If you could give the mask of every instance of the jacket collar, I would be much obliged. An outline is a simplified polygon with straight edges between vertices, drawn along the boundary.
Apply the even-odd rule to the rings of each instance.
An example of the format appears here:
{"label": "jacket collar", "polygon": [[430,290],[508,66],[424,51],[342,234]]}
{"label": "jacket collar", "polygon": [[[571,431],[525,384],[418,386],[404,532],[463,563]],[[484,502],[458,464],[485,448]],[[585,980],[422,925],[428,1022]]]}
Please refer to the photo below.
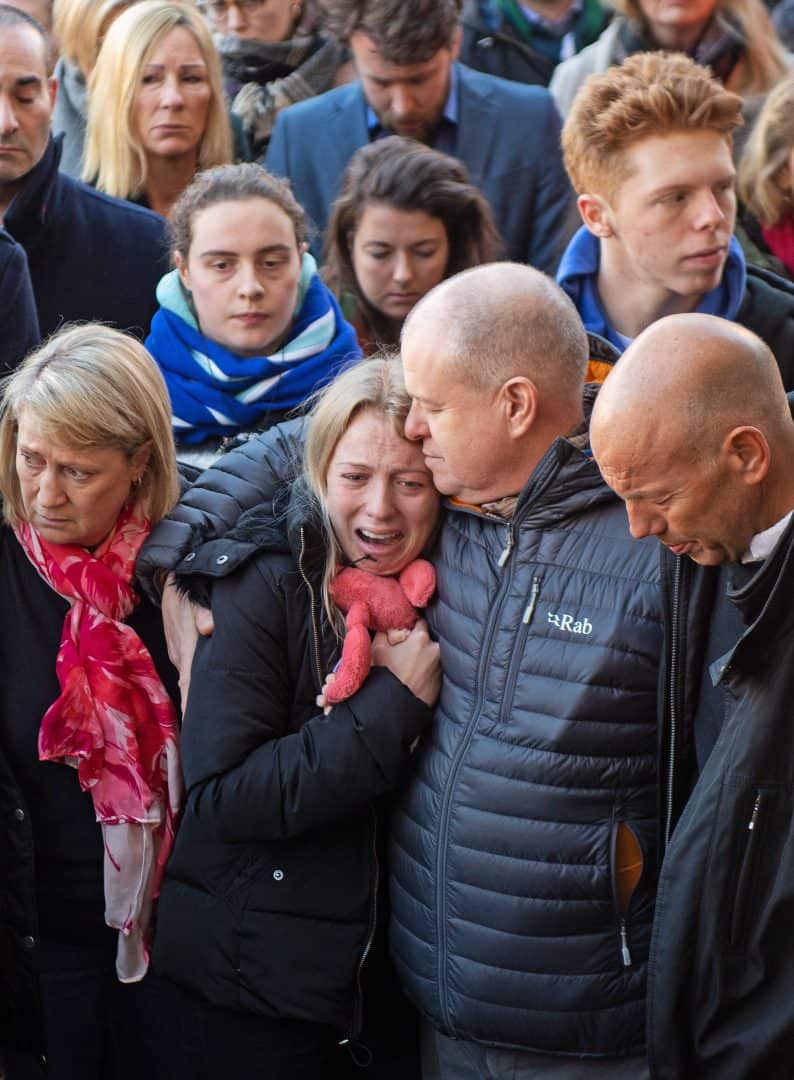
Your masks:
{"label": "jacket collar", "polygon": [[747,581],[745,568],[734,570],[738,580],[727,589],[727,596],[738,608],[748,628],[733,648],[710,664],[709,672],[715,686],[724,678],[730,683],[734,667],[754,671],[758,662],[768,651],[770,641],[778,640],[785,625],[791,618],[791,594],[794,581],[794,517],[788,527],[770,556]]}
{"label": "jacket collar", "polygon": [[4,225],[17,241],[27,247],[29,243],[52,218],[54,211],[54,199],[62,150],[63,135],[50,138],[44,153],[39,161],[27,175],[24,185],[13,199],[5,216]]}

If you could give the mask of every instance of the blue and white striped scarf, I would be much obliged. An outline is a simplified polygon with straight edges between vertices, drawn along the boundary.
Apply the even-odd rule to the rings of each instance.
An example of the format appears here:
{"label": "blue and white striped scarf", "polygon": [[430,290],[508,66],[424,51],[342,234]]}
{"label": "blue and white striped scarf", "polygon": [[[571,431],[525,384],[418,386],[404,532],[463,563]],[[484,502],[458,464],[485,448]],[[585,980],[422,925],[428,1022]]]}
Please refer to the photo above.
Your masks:
{"label": "blue and white striped scarf", "polygon": [[298,296],[298,307],[288,341],[272,357],[240,357],[202,334],[187,303],[176,270],[165,276],[158,285],[157,298],[161,305],[153,320],[146,345],[162,371],[171,399],[173,429],[177,443],[196,445],[210,438],[258,429],[269,411],[284,411],[300,405],[314,390],[331,381],[345,363],[362,355],[353,329],[344,319],[335,299],[317,275],[315,259],[305,254]]}

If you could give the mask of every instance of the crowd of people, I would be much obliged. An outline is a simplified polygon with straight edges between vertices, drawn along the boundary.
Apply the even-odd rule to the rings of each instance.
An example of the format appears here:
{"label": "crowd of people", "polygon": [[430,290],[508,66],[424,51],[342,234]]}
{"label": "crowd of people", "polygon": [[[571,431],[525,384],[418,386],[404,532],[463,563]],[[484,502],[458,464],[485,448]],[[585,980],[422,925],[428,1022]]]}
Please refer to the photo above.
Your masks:
{"label": "crowd of people", "polygon": [[0,1080],[353,1080],[790,1080],[794,1076],[791,911],[794,900],[794,757],[789,722],[794,521],[794,178],[794,17],[783,0],[289,0],[0,0],[0,576],[6,609],[0,630]]}

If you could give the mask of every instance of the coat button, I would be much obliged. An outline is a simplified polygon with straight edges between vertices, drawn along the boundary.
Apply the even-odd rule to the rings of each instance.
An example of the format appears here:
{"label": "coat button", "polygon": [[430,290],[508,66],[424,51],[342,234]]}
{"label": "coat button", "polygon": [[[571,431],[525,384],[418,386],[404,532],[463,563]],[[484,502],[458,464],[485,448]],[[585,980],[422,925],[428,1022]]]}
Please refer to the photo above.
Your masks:
{"label": "coat button", "polygon": [[282,881],[284,877],[284,872],[280,869],[278,869],[273,872],[273,876],[274,880],[278,882]]}
{"label": "coat button", "polygon": [[22,939],[22,943],[25,948],[30,950],[34,948],[36,944],[35,938],[29,934]]}
{"label": "coat button", "polygon": [[25,820],[25,813],[23,809],[18,807],[14,811],[14,816],[17,821],[21,822]]}
{"label": "coat button", "polygon": [[216,562],[217,565],[222,565],[228,562],[229,556],[227,555],[222,555],[217,557]]}
{"label": "coat button", "polygon": [[196,552],[191,552],[185,556],[184,561],[186,562],[190,562],[194,560],[196,556]]}

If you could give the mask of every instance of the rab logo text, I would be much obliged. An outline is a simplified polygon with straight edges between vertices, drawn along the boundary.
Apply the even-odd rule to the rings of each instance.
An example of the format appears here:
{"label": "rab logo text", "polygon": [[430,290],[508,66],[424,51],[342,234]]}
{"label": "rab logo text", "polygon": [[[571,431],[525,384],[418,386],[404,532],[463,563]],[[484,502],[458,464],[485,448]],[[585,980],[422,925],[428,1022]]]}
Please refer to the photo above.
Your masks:
{"label": "rab logo text", "polygon": [[566,613],[560,613],[548,612],[548,622],[561,630],[580,635],[589,635],[593,628],[591,622],[586,618],[576,620],[573,615]]}

